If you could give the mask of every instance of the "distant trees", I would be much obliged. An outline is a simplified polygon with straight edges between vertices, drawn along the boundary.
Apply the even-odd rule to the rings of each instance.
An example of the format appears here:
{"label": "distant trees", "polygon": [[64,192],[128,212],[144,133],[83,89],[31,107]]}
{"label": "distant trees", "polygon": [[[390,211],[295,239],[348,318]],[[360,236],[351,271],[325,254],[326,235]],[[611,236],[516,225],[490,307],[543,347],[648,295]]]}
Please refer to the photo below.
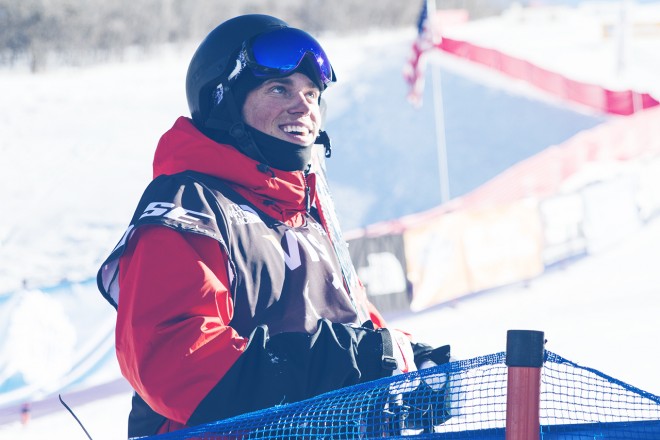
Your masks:
{"label": "distant trees", "polygon": [[[156,44],[199,39],[222,20],[244,13],[266,13],[280,17],[292,24],[314,32],[333,30],[339,32],[355,32],[371,27],[393,27],[410,26],[415,23],[421,6],[421,0],[380,0],[376,1],[346,0],[238,0],[230,1],[206,0],[0,0],[0,64],[13,64],[17,62],[28,62],[33,73],[46,68],[49,58],[56,57],[59,61],[71,64],[88,63],[122,55],[128,47],[147,48]],[[437,0],[438,8],[468,8],[473,17],[489,15],[500,11],[505,0]]]}

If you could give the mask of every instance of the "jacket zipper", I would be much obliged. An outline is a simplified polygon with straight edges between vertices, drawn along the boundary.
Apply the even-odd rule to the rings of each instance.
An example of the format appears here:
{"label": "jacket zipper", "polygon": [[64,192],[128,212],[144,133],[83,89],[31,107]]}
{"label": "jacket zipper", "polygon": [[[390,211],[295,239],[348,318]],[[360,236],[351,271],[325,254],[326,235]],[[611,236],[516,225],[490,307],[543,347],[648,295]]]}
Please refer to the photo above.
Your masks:
{"label": "jacket zipper", "polygon": [[305,203],[307,215],[311,212],[311,204],[310,191],[311,191],[307,181],[307,176],[309,172],[309,168],[303,172],[303,177],[305,188]]}

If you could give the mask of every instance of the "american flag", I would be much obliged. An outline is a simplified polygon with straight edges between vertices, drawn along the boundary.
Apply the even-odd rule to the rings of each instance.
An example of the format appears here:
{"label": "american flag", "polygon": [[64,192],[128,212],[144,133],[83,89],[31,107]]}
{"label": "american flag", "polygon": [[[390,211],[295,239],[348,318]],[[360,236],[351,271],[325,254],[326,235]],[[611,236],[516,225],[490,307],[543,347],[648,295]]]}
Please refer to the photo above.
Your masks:
{"label": "american flag", "polygon": [[415,40],[413,43],[410,57],[404,68],[404,78],[410,87],[407,99],[416,107],[421,106],[424,87],[425,53],[434,46],[433,37],[428,18],[427,1],[423,0],[423,3],[418,20],[417,25],[418,32]]}

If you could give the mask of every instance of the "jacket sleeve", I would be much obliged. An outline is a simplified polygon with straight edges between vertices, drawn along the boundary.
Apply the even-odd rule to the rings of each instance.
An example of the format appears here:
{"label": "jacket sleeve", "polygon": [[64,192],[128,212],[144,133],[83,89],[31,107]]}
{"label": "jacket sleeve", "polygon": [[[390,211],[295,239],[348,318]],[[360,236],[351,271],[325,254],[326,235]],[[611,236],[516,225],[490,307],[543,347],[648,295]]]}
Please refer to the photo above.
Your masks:
{"label": "jacket sleeve", "polygon": [[245,349],[247,341],[229,326],[233,313],[226,264],[227,259],[217,242],[211,239],[193,234],[181,234],[168,228],[159,226],[145,226],[137,229],[120,261],[120,276],[121,298],[118,309],[116,333],[116,351],[122,373],[153,410],[166,417],[184,424],[199,403],[224,375]]}

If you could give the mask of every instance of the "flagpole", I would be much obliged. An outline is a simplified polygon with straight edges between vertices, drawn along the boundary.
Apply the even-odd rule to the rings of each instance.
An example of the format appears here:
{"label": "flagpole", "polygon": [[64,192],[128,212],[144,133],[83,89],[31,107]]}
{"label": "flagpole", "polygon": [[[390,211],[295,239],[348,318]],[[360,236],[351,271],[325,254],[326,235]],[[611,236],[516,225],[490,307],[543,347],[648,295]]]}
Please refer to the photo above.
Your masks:
{"label": "flagpole", "polygon": [[[433,93],[436,142],[440,187],[440,196],[441,204],[447,203],[450,199],[450,192],[445,133],[444,116],[444,110],[440,70],[437,62],[430,62],[430,70]],[[434,38],[432,26],[436,9],[436,4],[435,0],[426,0],[427,18],[427,24]],[[432,42],[435,44],[435,37]]]}

